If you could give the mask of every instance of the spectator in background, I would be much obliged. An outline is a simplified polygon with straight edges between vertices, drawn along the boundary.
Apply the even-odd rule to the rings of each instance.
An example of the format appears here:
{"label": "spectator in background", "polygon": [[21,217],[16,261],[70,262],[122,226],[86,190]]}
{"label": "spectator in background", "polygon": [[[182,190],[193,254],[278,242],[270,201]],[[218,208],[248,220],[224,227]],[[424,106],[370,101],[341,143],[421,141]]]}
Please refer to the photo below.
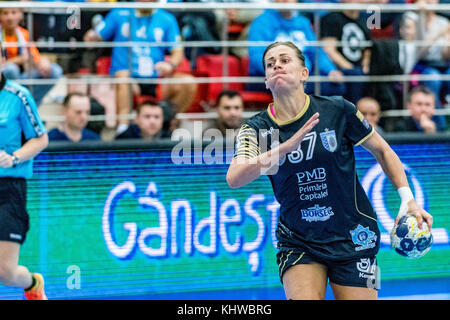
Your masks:
{"label": "spectator in background", "polygon": [[419,86],[412,89],[409,94],[407,100],[407,109],[411,112],[411,117],[406,117],[398,123],[396,131],[423,132],[426,133],[434,133],[438,131],[445,131],[446,127],[441,125],[436,119],[435,111],[436,99],[435,94],[428,88],[423,86]]}
{"label": "spectator in background", "polygon": [[[39,51],[35,46],[27,47],[26,44],[30,41],[28,31],[19,25],[23,17],[23,11],[18,8],[2,8],[0,11],[0,32],[3,42],[11,42],[18,43],[18,46],[10,46],[3,51],[3,73],[6,78],[11,79],[59,79],[62,75],[62,69],[59,65],[52,63],[45,57],[40,55]],[[52,87],[52,85],[32,85],[31,91],[38,107],[47,93]]]}
{"label": "spectator in background", "polygon": [[[162,9],[114,9],[106,16],[105,20],[98,24],[96,28],[88,31],[85,35],[85,41],[91,41],[112,40],[116,42],[130,41],[135,42],[178,42],[180,38],[180,32],[175,16]],[[184,57],[183,47],[177,45],[169,47],[158,46],[152,47],[147,46],[121,47],[114,47],[112,53],[111,74],[118,78],[126,78],[131,77],[140,79],[161,77],[165,78],[172,77],[192,77],[187,75],[174,73]],[[182,112],[189,107],[195,96],[197,85],[187,83],[185,84],[170,84],[162,86],[163,98],[168,100],[176,106],[178,112]],[[129,91],[129,84],[117,84],[116,96],[119,117],[128,115],[131,111]],[[137,94],[156,97],[156,84],[140,84],[136,90]],[[118,133],[123,132],[128,126],[128,119],[119,119]],[[166,52],[170,53],[169,61],[164,61]],[[156,0],[137,0],[141,2],[153,2]]]}
{"label": "spectator in background", "polygon": [[58,127],[49,131],[48,135],[50,141],[60,141],[77,142],[89,140],[100,140],[100,136],[96,133],[86,128],[89,120],[91,104],[90,99],[87,95],[80,93],[70,93],[64,99],[62,107],[62,113],[65,119]]}
{"label": "spectator in background", "polygon": [[[219,41],[220,37],[217,31],[216,24],[216,17],[213,10],[204,10],[200,11],[186,10],[181,11],[179,10],[170,10],[169,12],[173,14],[177,19],[181,34],[182,41]],[[197,57],[205,54],[221,54],[221,48],[214,46],[206,46],[204,47],[186,47],[184,50],[185,55],[190,62],[192,67],[195,67],[195,64]],[[213,0],[167,0],[167,2],[215,2],[217,2]]]}
{"label": "spectator in background", "polygon": [[[361,43],[370,40],[370,31],[365,24],[359,21],[360,11],[356,10],[345,10],[341,12],[333,12],[326,15],[321,19],[320,36],[323,41],[327,41],[328,44],[324,46],[324,50],[333,62],[344,75],[355,76],[367,75],[369,71],[370,55],[370,49],[363,47]],[[362,82],[347,82],[344,97],[351,102],[355,103],[365,95],[365,91],[367,84]],[[341,3],[359,3],[361,0],[341,0]],[[342,46],[338,46],[336,42],[342,42]]]}
{"label": "spectator in background", "polygon": [[[241,26],[241,30],[234,35],[232,31],[228,30],[228,34],[229,40],[243,41],[247,41],[250,27],[252,21],[258,16],[263,13],[263,10],[247,9],[228,9],[224,10],[215,10],[215,14],[217,18],[217,23],[218,33],[222,35],[224,26],[227,20],[228,26],[233,26],[237,27]],[[234,55],[242,58],[248,56],[248,47],[232,47],[228,50]],[[271,0],[222,0],[222,2],[229,3],[237,2],[254,3],[262,4],[269,3]]]}
{"label": "spectator in background", "polygon": [[129,126],[127,130],[123,132],[116,137],[116,140],[121,139],[142,139],[150,141],[154,141],[162,138],[166,138],[168,137],[163,135],[164,111],[162,106],[158,103],[149,99],[148,101],[145,101],[138,105],[136,114],[135,123]]}
{"label": "spectator in background", "polygon": [[400,40],[404,40],[399,42],[399,63],[403,70],[404,74],[410,74],[412,71],[418,60],[417,51],[417,47],[415,43],[414,43],[417,39],[417,31],[418,15],[414,12],[408,11],[403,14],[399,24],[399,34]]}
{"label": "spectator in background", "polygon": [[377,100],[371,97],[364,97],[357,101],[357,109],[362,113],[364,117],[380,135],[384,134],[383,129],[379,125],[380,116],[381,112],[380,110],[380,106]]}
{"label": "spectator in background", "polygon": [[[317,40],[309,20],[296,11],[286,10],[275,10],[269,9],[264,11],[261,15],[254,19],[250,26],[249,35],[249,41],[291,41],[297,45],[302,51],[305,56],[305,64],[311,75],[315,75],[316,68],[322,76],[327,76],[331,82],[325,82],[321,83],[321,95],[343,95],[345,92],[345,87],[342,82],[343,78],[342,72],[337,69],[322,48],[317,48],[303,45],[305,41],[315,41]],[[261,63],[265,47],[249,47],[249,76],[264,76],[265,74],[262,63]],[[248,84],[247,89],[253,91],[266,91],[264,84],[255,83],[257,84]],[[305,91],[311,94],[314,90],[314,83],[307,81]],[[295,0],[273,0],[277,3],[295,3]],[[319,64],[315,66],[315,53],[318,49],[318,58]]]}
{"label": "spectator in background", "polygon": [[242,98],[239,92],[234,90],[224,90],[219,93],[217,98],[217,102],[216,107],[217,117],[214,122],[213,126],[207,129],[214,128],[219,130],[224,138],[227,136],[227,129],[231,129],[234,130],[234,134],[232,138],[236,136],[238,130],[241,126],[243,121],[243,117],[244,103]]}
{"label": "spectator in background", "polygon": [[[420,10],[417,28],[417,39],[428,42],[425,46],[418,48],[418,57],[419,61],[414,69],[414,73],[429,75],[450,75],[450,47],[447,45],[450,40],[450,25],[449,21],[446,17],[439,15],[434,11],[430,11]],[[422,81],[420,84],[426,86],[432,90],[435,96],[436,102],[436,108],[442,108],[440,101],[441,99],[441,94],[448,94],[450,91],[450,81],[438,80]],[[419,0],[417,3],[423,10],[427,5],[438,4],[440,0]]]}

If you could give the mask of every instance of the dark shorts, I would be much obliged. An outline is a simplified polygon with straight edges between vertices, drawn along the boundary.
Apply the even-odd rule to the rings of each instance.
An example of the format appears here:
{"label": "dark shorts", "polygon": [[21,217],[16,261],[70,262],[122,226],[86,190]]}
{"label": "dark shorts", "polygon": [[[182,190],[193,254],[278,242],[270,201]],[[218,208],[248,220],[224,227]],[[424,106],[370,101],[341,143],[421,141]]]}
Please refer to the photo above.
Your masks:
{"label": "dark shorts", "polygon": [[23,244],[26,238],[26,235],[29,229],[29,216],[26,210],[26,195],[27,189],[26,180],[22,178],[0,178],[0,241],[9,241]]}
{"label": "dark shorts", "polygon": [[378,290],[380,280],[376,257],[367,257],[343,261],[325,261],[316,257],[301,249],[287,248],[281,248],[277,254],[277,261],[279,268],[280,281],[283,282],[283,275],[292,266],[304,264],[318,263],[326,266],[329,282],[344,286],[359,287],[365,287]]}
{"label": "dark shorts", "polygon": [[283,282],[283,275],[289,268],[296,265],[316,263],[324,265],[327,269],[327,275],[330,282],[343,286],[364,287],[375,289],[379,289],[380,276],[376,258],[374,254],[367,253],[367,256],[359,256],[356,258],[344,259],[338,261],[314,254],[307,250],[307,246],[301,245],[300,243],[294,244],[290,240],[292,232],[280,222],[277,230],[278,246],[277,261],[279,268],[279,274],[281,282]]}
{"label": "dark shorts", "polygon": [[141,95],[148,96],[156,97],[156,88],[157,88],[156,84],[140,83],[139,82],[140,92],[141,90]]}

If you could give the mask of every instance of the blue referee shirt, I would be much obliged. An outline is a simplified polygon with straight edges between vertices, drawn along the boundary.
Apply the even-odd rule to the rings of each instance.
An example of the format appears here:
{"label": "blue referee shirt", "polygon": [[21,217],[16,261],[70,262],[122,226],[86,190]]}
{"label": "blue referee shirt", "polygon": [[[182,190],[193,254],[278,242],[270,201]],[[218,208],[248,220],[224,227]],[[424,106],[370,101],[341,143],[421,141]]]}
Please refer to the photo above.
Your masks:
{"label": "blue referee shirt", "polygon": [[[22,136],[27,140],[42,136],[46,131],[43,123],[39,116],[35,102],[29,91],[24,87],[12,81],[8,80],[3,76],[0,85],[0,150],[3,150],[9,154],[11,154],[22,147]],[[0,168],[0,177],[15,177],[30,178],[32,175],[32,160],[28,160],[20,163],[14,168]]]}

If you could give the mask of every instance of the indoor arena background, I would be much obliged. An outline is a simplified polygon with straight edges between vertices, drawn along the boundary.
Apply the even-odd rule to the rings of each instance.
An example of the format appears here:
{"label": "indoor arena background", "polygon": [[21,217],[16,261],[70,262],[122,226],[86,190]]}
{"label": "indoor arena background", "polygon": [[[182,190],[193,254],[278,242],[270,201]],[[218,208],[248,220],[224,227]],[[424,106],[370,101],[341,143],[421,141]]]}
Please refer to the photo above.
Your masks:
{"label": "indoor arena background", "polygon": [[[141,141],[111,141],[71,144],[53,143],[34,160],[34,174],[28,185],[28,209],[30,216],[30,231],[21,250],[20,263],[43,274],[46,281],[46,292],[49,299],[285,299],[278,274],[274,233],[279,211],[268,178],[264,176],[240,189],[229,189],[225,178],[228,165],[233,153],[233,144],[218,143],[212,155],[213,161],[205,161],[204,152],[210,143],[195,139],[182,145],[186,153],[182,163],[174,163],[174,150],[181,145],[176,141],[145,143]],[[390,249],[389,234],[401,200],[371,154],[361,147],[354,148],[358,176],[378,215],[381,234],[381,244],[378,260],[381,276],[380,299],[450,299],[450,212],[449,207],[450,183],[450,136],[448,132],[431,136],[420,134],[386,134],[386,139],[403,162],[411,188],[417,200],[434,218],[433,228],[434,244],[430,252],[419,260],[407,260]],[[204,121],[214,116],[210,109],[179,116],[186,128],[190,129],[192,120]],[[248,81],[248,74],[229,79],[221,74],[212,80],[199,77],[199,83],[210,84],[214,81],[225,84]],[[75,85],[82,86],[84,80],[92,85],[98,78],[76,75],[59,81],[58,86],[70,86],[71,78]],[[22,299],[23,291],[17,288],[1,286],[0,299]],[[47,111],[52,107],[44,107],[42,117],[49,123],[60,121],[58,115]],[[82,2],[80,10],[101,10],[93,6]],[[222,8],[239,7],[239,3],[221,4]],[[56,3],[63,12],[71,3]],[[333,299],[331,290],[327,290],[327,299]],[[56,89],[49,94],[59,95]],[[448,5],[441,10],[449,12]],[[35,83],[25,79],[24,84]],[[116,5],[109,3],[104,8]],[[103,80],[112,80],[104,75]]]}

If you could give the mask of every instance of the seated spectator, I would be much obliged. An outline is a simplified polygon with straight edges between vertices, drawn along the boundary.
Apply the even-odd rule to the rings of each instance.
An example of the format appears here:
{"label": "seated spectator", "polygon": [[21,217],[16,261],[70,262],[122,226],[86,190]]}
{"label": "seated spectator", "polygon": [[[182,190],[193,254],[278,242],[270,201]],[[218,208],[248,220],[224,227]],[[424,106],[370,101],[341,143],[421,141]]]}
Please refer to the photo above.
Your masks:
{"label": "seated spectator", "polygon": [[[383,11],[379,14],[373,10],[365,10],[361,11],[360,16],[360,23],[367,24],[371,32],[372,39],[389,38],[398,38],[398,26],[401,18],[402,12],[395,12]],[[409,0],[369,0],[365,1],[356,1],[360,3],[366,3],[369,5],[375,5],[375,6],[387,4],[405,4],[409,3]]]}
{"label": "seated spectator", "polygon": [[383,129],[379,126],[380,114],[381,114],[380,110],[380,106],[378,102],[378,101],[371,97],[364,97],[357,101],[357,109],[363,114],[365,118],[375,129],[378,133],[382,135],[384,133]]}
{"label": "seated spectator", "polygon": [[419,86],[412,89],[409,94],[407,100],[407,109],[410,110],[411,115],[410,117],[406,117],[398,123],[396,131],[408,131],[415,132],[434,133],[438,131],[445,131],[446,127],[441,125],[436,119],[435,110],[436,102],[436,98],[433,92],[425,86]]}
{"label": "seated spectator", "polygon": [[404,74],[410,74],[418,60],[417,53],[417,47],[415,43],[414,43],[417,39],[417,25],[419,17],[416,13],[411,11],[406,11],[402,16],[399,25],[399,34],[400,40],[404,40],[399,42],[399,63],[403,70]]}
{"label": "seated spectator", "polygon": [[[323,41],[327,41],[328,44],[324,46],[324,50],[333,62],[344,75],[353,76],[359,76],[368,74],[369,70],[370,56],[370,50],[362,46],[361,42],[370,41],[370,31],[365,24],[359,21],[360,11],[356,10],[345,10],[341,12],[333,12],[326,15],[321,19],[320,36]],[[362,82],[347,82],[344,97],[351,102],[355,103],[365,95],[367,84]],[[341,0],[340,3],[354,3],[355,0]],[[342,46],[337,46],[337,42],[342,42]],[[360,2],[360,0],[356,0],[356,4]]]}
{"label": "seated spectator", "polygon": [[[85,35],[85,41],[92,41],[111,40],[115,42],[178,42],[180,38],[180,32],[175,16],[162,9],[114,9],[108,13],[104,21],[95,28],[88,31]],[[190,75],[178,74],[174,72],[184,57],[183,48],[178,45],[170,47],[157,46],[153,47],[146,46],[122,47],[114,47],[112,51],[111,74],[118,78],[126,78],[131,77],[139,79],[163,77],[191,77]],[[182,112],[188,108],[194,99],[196,91],[196,84],[190,83],[162,85],[163,98],[173,103],[177,108],[176,112]],[[130,87],[127,83],[117,84],[116,96],[118,116],[128,115],[131,110]],[[137,94],[156,97],[156,84],[140,84],[137,89]],[[118,132],[122,132],[128,125],[128,119],[119,119]],[[166,52],[170,52],[170,61],[164,61]],[[138,0],[142,2],[155,2],[147,0]]]}
{"label": "seated spectator", "polygon": [[80,93],[70,93],[65,98],[63,102],[62,113],[65,119],[58,127],[49,131],[48,135],[50,141],[62,141],[77,142],[89,140],[100,140],[100,136],[96,133],[86,128],[89,120],[91,105],[90,99],[87,95]]}
{"label": "seated spectator", "polygon": [[[3,52],[3,73],[6,78],[11,79],[41,79],[46,78],[57,79],[62,76],[62,69],[59,65],[52,63],[45,57],[41,56],[37,48],[33,46],[28,48],[26,45],[30,40],[28,31],[19,25],[23,17],[23,10],[16,8],[2,8],[0,11],[0,32],[3,42],[9,42],[18,43],[18,46],[10,46]],[[30,89],[38,107],[47,93],[52,87],[52,85],[33,85]]]}
{"label": "seated spectator", "polygon": [[[417,39],[427,42],[425,46],[418,48],[418,62],[414,69],[414,73],[426,75],[450,75],[450,48],[447,44],[450,39],[450,22],[446,17],[439,15],[434,11],[429,11],[421,10],[419,14],[417,33]],[[423,81],[419,84],[426,86],[432,90],[436,98],[436,108],[442,108],[441,101],[441,94],[444,95],[450,92],[450,81],[440,80]],[[421,7],[425,9],[427,5],[438,4],[440,0],[420,0],[416,3]]]}
{"label": "seated spectator", "polygon": [[[181,33],[181,37],[183,41],[219,41],[220,37],[216,27],[216,16],[213,11],[199,11],[187,10],[185,11],[175,10],[168,11],[176,17]],[[204,47],[186,47],[184,51],[187,58],[191,63],[191,67],[195,67],[196,57],[206,54],[221,54],[221,48],[213,46],[206,46]],[[216,2],[213,0],[166,0],[169,2]]]}
{"label": "seated spectator", "polygon": [[[343,74],[334,65],[323,49],[304,45],[304,41],[315,41],[317,40],[309,20],[297,12],[290,10],[275,10],[269,9],[264,11],[261,15],[254,19],[250,27],[249,34],[249,41],[262,41],[266,42],[279,41],[292,41],[302,50],[305,57],[305,64],[311,75],[315,75],[316,68],[321,76],[328,76],[329,80],[334,82],[322,82],[320,85],[321,90],[320,95],[343,95],[345,92],[345,87],[342,82],[343,78]],[[263,77],[264,75],[264,68],[261,62],[265,47],[255,47],[251,46],[249,49],[249,75]],[[266,91],[264,84],[255,83],[257,84],[248,84],[247,90],[256,91]],[[313,93],[315,84],[307,81],[305,91],[308,93]],[[282,3],[295,3],[295,0],[276,0],[273,2]],[[318,49],[318,65],[315,65],[315,53]]]}
{"label": "seated spectator", "polygon": [[244,103],[242,98],[238,91],[232,90],[223,90],[218,96],[216,105],[217,119],[215,119],[214,124],[209,128],[215,128],[219,130],[224,138],[228,137],[227,136],[227,129],[231,129],[235,131],[233,137],[228,138],[234,138],[242,124],[243,118]]}
{"label": "seated spectator", "polygon": [[[217,18],[217,23],[218,33],[222,34],[226,21],[228,26],[232,26],[241,27],[241,30],[235,34],[231,33],[228,29],[228,34],[229,40],[244,41],[248,41],[248,35],[251,22],[258,16],[263,12],[263,10],[247,9],[232,9],[220,10],[218,9],[214,11]],[[229,48],[230,52],[234,55],[241,58],[249,56],[247,47],[233,47],[235,46]],[[271,0],[244,0],[240,1],[230,0],[223,0],[223,2],[231,3],[234,2],[239,2],[256,3],[260,4],[269,3]]]}
{"label": "seated spectator", "polygon": [[135,122],[135,124],[131,124],[125,131],[119,134],[116,138],[116,140],[121,139],[144,139],[150,141],[154,141],[164,137],[163,133],[164,111],[162,106],[158,103],[154,101],[149,100],[141,103],[137,108]]}

